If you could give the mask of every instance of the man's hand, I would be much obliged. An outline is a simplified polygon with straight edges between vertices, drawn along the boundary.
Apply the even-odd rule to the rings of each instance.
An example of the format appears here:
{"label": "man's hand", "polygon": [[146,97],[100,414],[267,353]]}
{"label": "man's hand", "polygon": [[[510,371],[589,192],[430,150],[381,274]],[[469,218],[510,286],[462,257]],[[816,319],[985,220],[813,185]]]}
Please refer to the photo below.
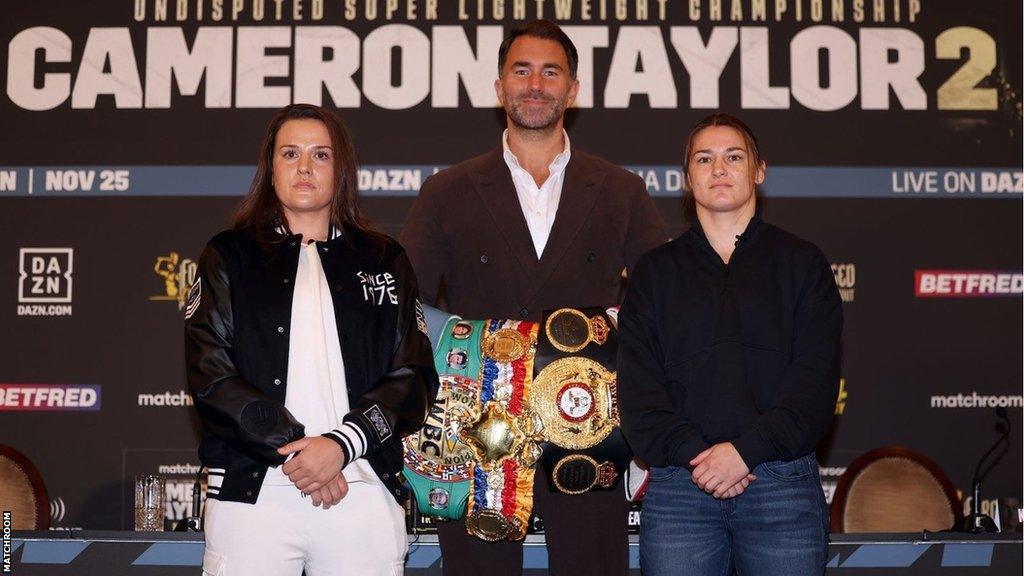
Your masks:
{"label": "man's hand", "polygon": [[343,473],[338,473],[335,477],[328,481],[326,485],[311,494],[312,504],[316,507],[322,506],[325,511],[340,502],[347,494],[348,490],[348,485]]}
{"label": "man's hand", "polygon": [[282,470],[298,489],[308,494],[318,491],[340,472],[344,464],[341,448],[338,444],[324,437],[305,437],[290,443],[278,449],[278,454],[287,455],[297,452],[302,452],[284,464]]}
{"label": "man's hand", "polygon": [[[731,493],[735,496],[742,492],[747,487],[740,482],[746,480],[748,485],[751,480],[748,476],[750,471],[732,444],[728,442],[723,442],[715,445],[703,451],[690,461],[690,465],[694,467],[691,476],[694,483],[701,489],[717,498],[721,498]],[[739,488],[739,492],[735,492],[733,488]]]}

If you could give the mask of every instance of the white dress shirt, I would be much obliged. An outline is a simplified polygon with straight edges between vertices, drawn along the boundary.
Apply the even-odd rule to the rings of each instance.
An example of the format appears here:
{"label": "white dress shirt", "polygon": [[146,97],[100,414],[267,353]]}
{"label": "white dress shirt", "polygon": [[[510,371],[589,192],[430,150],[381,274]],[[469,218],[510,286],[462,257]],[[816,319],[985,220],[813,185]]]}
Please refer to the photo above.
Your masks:
{"label": "white dress shirt", "polygon": [[543,184],[538,187],[532,175],[520,165],[518,160],[509,147],[508,142],[508,130],[505,129],[502,139],[505,163],[510,170],[517,195],[528,226],[538,259],[540,259],[549,237],[557,212],[564,180],[565,169],[570,159],[570,142],[567,134],[563,129],[564,147],[562,152],[556,155],[548,167],[549,175]]}

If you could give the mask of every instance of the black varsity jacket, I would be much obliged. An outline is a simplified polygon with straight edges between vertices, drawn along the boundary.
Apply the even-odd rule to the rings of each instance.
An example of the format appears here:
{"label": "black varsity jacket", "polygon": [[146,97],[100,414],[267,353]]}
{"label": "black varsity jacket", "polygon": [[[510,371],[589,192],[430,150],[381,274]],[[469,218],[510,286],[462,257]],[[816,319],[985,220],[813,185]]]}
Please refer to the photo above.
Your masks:
{"label": "black varsity jacket", "polygon": [[[301,235],[284,236],[268,251],[262,250],[248,231],[220,232],[208,244],[199,261],[197,276],[186,303],[185,346],[188,385],[202,424],[199,457],[212,475],[224,475],[219,487],[211,480],[208,497],[254,504],[268,467],[281,465],[285,459],[276,449],[304,436],[304,428],[284,407],[287,385],[290,317]],[[342,351],[351,411],[342,420],[357,427],[367,441],[366,459],[399,503],[405,496],[399,473],[402,465],[401,437],[421,427],[438,385],[429,342],[419,306],[415,276],[403,249],[391,238],[383,250],[366,238],[348,233],[317,244],[324,273],[330,287]],[[324,434],[340,444],[348,462],[352,450],[336,435]]]}
{"label": "black varsity jacket", "polygon": [[764,461],[795,459],[812,452],[831,424],[839,385],[840,345],[843,321],[842,304],[828,260],[816,246],[754,217],[738,241],[727,266],[713,249],[698,223],[679,238],[646,254],[635,266],[619,316],[618,393],[623,432],[638,456],[652,466],[689,466],[689,461],[712,444],[731,441],[750,470]]}

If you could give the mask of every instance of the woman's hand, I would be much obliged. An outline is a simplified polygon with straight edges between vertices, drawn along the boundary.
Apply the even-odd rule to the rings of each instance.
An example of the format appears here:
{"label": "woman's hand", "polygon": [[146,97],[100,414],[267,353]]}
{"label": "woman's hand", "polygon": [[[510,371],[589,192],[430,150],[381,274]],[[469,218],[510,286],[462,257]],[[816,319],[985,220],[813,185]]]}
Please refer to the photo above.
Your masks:
{"label": "woman's hand", "polygon": [[347,494],[348,490],[348,485],[343,473],[339,473],[318,491],[311,493],[312,502],[315,507],[322,506],[325,511],[340,502]]}
{"label": "woman's hand", "polygon": [[325,486],[330,480],[339,474],[344,464],[341,447],[336,443],[326,438],[319,436],[301,438],[278,449],[278,454],[285,455],[300,452],[283,465],[283,471],[298,489],[308,494],[315,493]]}
{"label": "woman's hand", "polygon": [[729,494],[731,489],[747,477],[750,471],[732,444],[728,442],[723,442],[715,445],[698,454],[689,464],[694,467],[691,477],[694,483],[701,489],[716,498],[720,498]]}

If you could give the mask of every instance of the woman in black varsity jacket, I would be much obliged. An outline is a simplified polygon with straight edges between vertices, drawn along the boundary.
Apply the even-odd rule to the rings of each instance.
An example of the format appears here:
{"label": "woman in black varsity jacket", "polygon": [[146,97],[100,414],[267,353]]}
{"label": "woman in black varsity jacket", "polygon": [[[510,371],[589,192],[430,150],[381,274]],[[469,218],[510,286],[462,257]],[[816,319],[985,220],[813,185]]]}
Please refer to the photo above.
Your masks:
{"label": "woman in black varsity jacket", "polygon": [[438,384],[418,300],[416,279],[403,250],[394,240],[372,230],[357,207],[355,154],[347,131],[335,115],[313,105],[291,105],[278,113],[267,128],[254,181],[236,216],[234,228],[216,235],[206,246],[187,302],[185,332],[188,383],[203,426],[199,457],[210,473],[205,519],[206,547],[203,573],[222,576],[353,575],[401,575],[406,547],[401,479],[401,436],[420,428]]}
{"label": "woman in black varsity jacket", "polygon": [[814,450],[831,423],[838,390],[842,306],[828,259],[816,246],[759,219],[754,188],[765,179],[765,164],[751,130],[735,117],[719,114],[704,119],[692,130],[683,159],[689,198],[696,213],[690,229],[677,239],[645,254],[635,266],[619,317],[618,393],[623,432],[638,456],[652,466],[644,503],[640,541],[641,566],[646,576],[708,576],[733,573],[758,576],[822,575],[826,560],[828,518]]}

